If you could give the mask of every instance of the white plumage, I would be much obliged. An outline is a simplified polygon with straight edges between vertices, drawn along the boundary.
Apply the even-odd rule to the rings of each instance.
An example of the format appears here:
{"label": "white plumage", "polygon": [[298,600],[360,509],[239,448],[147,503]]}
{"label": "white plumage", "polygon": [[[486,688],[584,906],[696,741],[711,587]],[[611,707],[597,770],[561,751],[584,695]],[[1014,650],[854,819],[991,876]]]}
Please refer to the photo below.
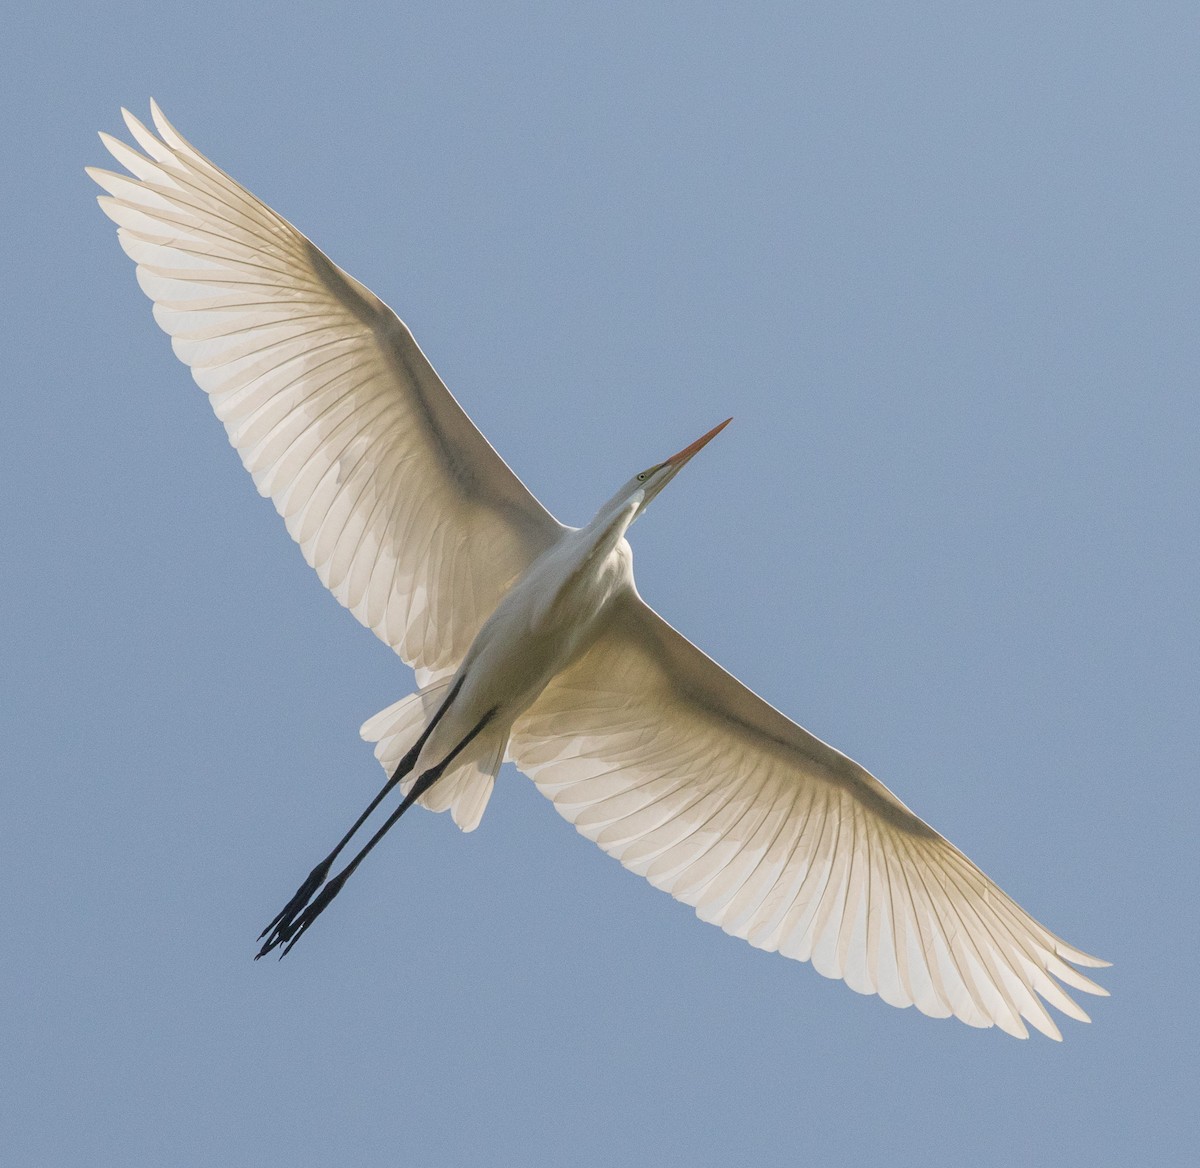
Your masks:
{"label": "white plumage", "polygon": [[[725,931],[800,961],[890,1003],[1026,1036],[1026,1022],[1053,1038],[1061,1037],[1043,1002],[1083,1021],[1088,1018],[1063,988],[1106,993],[1074,967],[1105,965],[1047,931],[865,770],[770,707],[658,617],[637,595],[624,532],[640,512],[712,434],[629,481],[583,530],[560,526],[510,471],[450,395],[402,322],[371,292],[337,268],[301,234],[184,141],[154,106],[155,135],[126,112],[126,123],[141,152],[102,134],[111,153],[134,177],[90,169],[160,324],[212,404],[261,493],[270,496],[304,555],[339,601],[414,668],[421,691],[375,716],[362,728],[389,774],[414,750],[402,789],[470,830],[479,824],[501,759],[509,756],[584,836]],[[292,921],[316,889],[301,888],[268,946],[292,943],[342,885],[338,882],[300,928]],[[416,777],[450,753],[454,761],[423,793]]]}

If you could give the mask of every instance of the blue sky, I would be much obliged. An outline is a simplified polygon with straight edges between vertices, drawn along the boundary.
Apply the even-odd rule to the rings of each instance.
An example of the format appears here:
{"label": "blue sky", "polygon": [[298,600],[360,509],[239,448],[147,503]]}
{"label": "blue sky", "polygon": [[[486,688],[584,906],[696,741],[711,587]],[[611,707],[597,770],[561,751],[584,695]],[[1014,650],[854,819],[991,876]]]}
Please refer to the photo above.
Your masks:
{"label": "blue sky", "polygon": [[[130,4],[9,16],[0,61],[8,118],[3,312],[10,422],[0,435],[8,603],[3,635],[4,1096],[0,1140],[14,1163],[55,1165],[912,1163],[954,1165],[1179,1163],[1195,1151],[1197,795],[1197,227],[1200,31],[1193,5],[884,5],[519,4],[251,5],[214,2],[186,10]],[[325,593],[241,468],[206,403],[158,330],[81,167],[107,161],[94,131],[120,131],[119,105],[144,114],[152,94],[184,133],[398,310],[464,406],[533,491],[564,521],[581,522],[629,476],[733,413],[736,422],[689,467],[633,532],[640,590],[673,623],[779,707],[866,765],[1052,929],[1114,962],[1090,1027],[1064,1021],[1065,1043],[1023,1042],[898,1010],[722,935],[578,838],[520,774],[506,769],[480,831],[462,837],[444,816],[410,815],[286,963],[251,962],[256,933],[377,787],[377,766],[356,734],[360,721],[413,688],[408,670]]]}

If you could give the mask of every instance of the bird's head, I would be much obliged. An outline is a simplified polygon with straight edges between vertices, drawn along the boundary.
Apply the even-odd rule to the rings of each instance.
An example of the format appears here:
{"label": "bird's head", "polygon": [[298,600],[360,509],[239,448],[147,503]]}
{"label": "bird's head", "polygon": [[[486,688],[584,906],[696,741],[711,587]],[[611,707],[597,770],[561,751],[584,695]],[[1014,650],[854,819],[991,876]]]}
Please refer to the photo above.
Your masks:
{"label": "bird's head", "polygon": [[666,485],[670,482],[686,463],[730,423],[733,418],[728,418],[706,433],[698,439],[664,461],[638,473],[629,484],[630,495],[640,489],[644,494],[637,513],[640,514]]}
{"label": "bird's head", "polygon": [[695,441],[667,459],[636,474],[600,509],[594,521],[606,526],[622,513],[628,517],[623,521],[625,527],[644,511],[649,504],[675,476],[686,463],[733,420],[728,418]]}

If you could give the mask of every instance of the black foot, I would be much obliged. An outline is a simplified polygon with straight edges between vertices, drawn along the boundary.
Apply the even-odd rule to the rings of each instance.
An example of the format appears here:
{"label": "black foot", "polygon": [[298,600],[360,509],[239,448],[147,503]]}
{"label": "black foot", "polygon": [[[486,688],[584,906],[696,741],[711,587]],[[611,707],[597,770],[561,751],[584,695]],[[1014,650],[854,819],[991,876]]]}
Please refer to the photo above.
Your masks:
{"label": "black foot", "polygon": [[290,929],[286,937],[282,938],[285,943],[279,958],[285,956],[340,891],[351,872],[347,870],[330,880],[321,890],[318,896],[304,908]]}
{"label": "black foot", "polygon": [[277,946],[288,942],[292,937],[296,927],[296,919],[325,880],[335,857],[331,856],[315,867],[288,903],[260,934],[258,940],[267,939],[254,960],[264,956]]}

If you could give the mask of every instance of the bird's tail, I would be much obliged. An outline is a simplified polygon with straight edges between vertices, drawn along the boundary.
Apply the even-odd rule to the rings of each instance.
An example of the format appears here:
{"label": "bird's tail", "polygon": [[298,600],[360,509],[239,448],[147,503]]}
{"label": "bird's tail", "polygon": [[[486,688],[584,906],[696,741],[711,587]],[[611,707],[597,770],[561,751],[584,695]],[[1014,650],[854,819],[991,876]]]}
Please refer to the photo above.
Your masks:
{"label": "bird's tail", "polygon": [[[506,743],[484,735],[457,759],[435,784],[417,800],[420,805],[437,812],[449,810],[456,825],[464,831],[472,831],[478,826],[493,790],[495,776],[503,760]],[[447,679],[404,698],[376,714],[361,726],[360,734],[364,740],[376,743],[374,754],[386,772],[390,775],[446,698],[450,683]],[[416,768],[401,784],[401,791],[406,794],[418,776]]]}

